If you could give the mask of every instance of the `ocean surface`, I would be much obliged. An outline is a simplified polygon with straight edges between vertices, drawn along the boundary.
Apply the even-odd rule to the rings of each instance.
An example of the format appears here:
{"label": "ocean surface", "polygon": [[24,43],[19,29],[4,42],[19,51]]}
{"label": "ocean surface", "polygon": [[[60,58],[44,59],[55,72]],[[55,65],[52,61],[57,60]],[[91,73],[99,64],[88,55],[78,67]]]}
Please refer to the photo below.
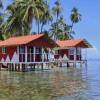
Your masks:
{"label": "ocean surface", "polygon": [[65,67],[61,68],[54,68],[53,70],[49,70],[30,72],[16,72],[0,71],[0,100],[100,100],[100,60],[89,60],[88,63],[88,67],[85,67],[87,66],[72,68],[74,67],[69,68]]}

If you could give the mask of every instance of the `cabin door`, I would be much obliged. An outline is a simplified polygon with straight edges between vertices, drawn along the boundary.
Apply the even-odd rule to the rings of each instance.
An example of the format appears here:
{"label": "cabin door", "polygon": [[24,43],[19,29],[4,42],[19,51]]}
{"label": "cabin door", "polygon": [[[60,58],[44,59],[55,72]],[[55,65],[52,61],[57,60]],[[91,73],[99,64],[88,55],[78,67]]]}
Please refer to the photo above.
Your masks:
{"label": "cabin door", "polygon": [[27,55],[28,62],[35,62],[35,58],[34,47],[30,46],[28,48],[28,57]]}
{"label": "cabin door", "polygon": [[20,46],[19,49],[19,61],[21,62],[25,62],[25,46]]}
{"label": "cabin door", "polygon": [[29,46],[28,49],[28,57],[27,55],[28,59],[27,57],[29,63],[30,62],[41,62],[42,61],[41,58],[41,48],[36,48],[35,46],[35,48],[31,46]]}

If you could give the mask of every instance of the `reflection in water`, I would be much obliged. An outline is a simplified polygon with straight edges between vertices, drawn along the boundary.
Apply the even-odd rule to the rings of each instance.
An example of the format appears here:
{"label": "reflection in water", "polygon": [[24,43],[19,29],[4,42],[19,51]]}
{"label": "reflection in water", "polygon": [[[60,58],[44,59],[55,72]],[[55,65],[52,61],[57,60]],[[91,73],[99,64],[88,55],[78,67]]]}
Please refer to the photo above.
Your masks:
{"label": "reflection in water", "polygon": [[61,68],[58,70],[47,71],[37,72],[28,72],[24,73],[18,72],[8,72],[6,71],[2,72],[1,70],[0,75],[0,100],[93,100],[100,100],[94,98],[99,98],[98,93],[100,92],[95,92],[95,89],[93,88],[93,84],[97,84],[98,83],[93,83],[93,79],[90,72],[91,70],[88,69],[88,71],[85,67],[83,68]]}

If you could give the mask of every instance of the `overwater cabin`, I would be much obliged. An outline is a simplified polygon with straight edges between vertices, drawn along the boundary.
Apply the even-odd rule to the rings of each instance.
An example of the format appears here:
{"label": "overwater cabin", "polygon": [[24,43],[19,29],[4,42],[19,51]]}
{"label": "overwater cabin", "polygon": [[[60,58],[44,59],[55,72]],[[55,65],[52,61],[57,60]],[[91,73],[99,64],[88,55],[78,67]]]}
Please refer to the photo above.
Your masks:
{"label": "overwater cabin", "polygon": [[0,60],[2,64],[10,64],[10,68],[11,66],[11,64],[31,64],[44,63],[48,63],[50,58],[50,50],[56,46],[58,45],[51,39],[46,35],[44,34],[40,34],[38,35],[30,35],[24,36],[12,37],[6,40],[0,42]]}
{"label": "overwater cabin", "polygon": [[87,59],[87,54],[86,50],[87,48],[91,48],[92,46],[87,40],[83,39],[73,39],[71,40],[57,41],[57,44],[61,47],[59,47],[55,49],[55,53],[54,58],[57,60],[62,60],[60,59],[67,61],[72,62],[76,61],[74,62],[78,61],[79,62],[88,60]]}

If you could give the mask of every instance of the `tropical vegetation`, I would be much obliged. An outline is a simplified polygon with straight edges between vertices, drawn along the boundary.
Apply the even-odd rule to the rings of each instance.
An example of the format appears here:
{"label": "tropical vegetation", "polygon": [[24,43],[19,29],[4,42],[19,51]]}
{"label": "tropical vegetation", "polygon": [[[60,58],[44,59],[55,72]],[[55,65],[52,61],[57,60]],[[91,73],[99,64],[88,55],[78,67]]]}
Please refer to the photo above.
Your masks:
{"label": "tropical vegetation", "polygon": [[[5,14],[0,13],[0,39],[4,39],[12,36],[16,36],[32,34],[32,33],[37,34],[45,33],[45,32],[49,34],[54,40],[59,40],[72,39],[73,37],[73,33],[75,33],[73,29],[73,25],[81,20],[81,15],[78,11],[78,9],[74,7],[71,12],[70,18],[72,23],[71,25],[67,23],[66,22],[62,14],[63,10],[63,8],[60,2],[60,0],[56,0],[53,7],[51,8],[49,3],[48,0],[13,0],[13,2],[9,5],[6,8]],[[37,32],[32,32],[33,27],[33,23],[36,23],[37,28]],[[3,6],[1,0],[0,3],[0,9],[3,9]],[[48,24],[49,26],[49,27],[47,26]]]}

